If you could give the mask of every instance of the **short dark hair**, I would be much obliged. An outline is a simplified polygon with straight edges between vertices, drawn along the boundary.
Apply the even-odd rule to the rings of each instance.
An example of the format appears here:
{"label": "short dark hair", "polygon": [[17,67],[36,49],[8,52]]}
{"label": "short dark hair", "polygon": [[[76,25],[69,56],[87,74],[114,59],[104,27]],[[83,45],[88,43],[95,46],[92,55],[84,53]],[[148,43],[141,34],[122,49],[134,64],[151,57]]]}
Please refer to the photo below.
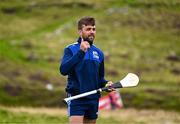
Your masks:
{"label": "short dark hair", "polygon": [[92,17],[85,17],[81,18],[78,22],[78,30],[82,29],[82,26],[85,25],[85,26],[89,25],[94,26],[95,24],[95,19]]}

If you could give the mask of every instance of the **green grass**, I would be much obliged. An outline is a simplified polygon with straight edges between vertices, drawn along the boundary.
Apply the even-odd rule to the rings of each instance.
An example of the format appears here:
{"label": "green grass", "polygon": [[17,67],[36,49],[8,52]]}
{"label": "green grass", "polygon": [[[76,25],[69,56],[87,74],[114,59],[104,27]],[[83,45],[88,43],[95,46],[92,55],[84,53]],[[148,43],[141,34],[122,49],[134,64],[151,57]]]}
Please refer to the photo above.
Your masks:
{"label": "green grass", "polygon": [[46,124],[57,123],[67,123],[67,117],[63,116],[59,117],[55,116],[51,116],[43,114],[29,114],[24,112],[20,113],[14,113],[4,110],[0,110],[0,121],[1,119],[0,123],[12,123],[10,124],[17,123],[22,123],[27,124],[32,123],[30,124],[37,123],[42,123]]}
{"label": "green grass", "polygon": [[[25,105],[40,106],[59,105],[58,100],[62,99],[65,95],[64,89],[66,84],[66,78],[59,74],[59,63],[62,56],[64,47],[75,41],[78,36],[76,23],[79,18],[86,15],[93,16],[97,19],[97,32],[95,44],[104,51],[106,63],[105,63],[107,79],[114,81],[120,80],[129,72],[137,73],[140,77],[140,85],[135,88],[121,90],[125,107],[146,108],[156,108],[180,111],[178,107],[180,103],[179,99],[180,65],[179,61],[170,61],[166,59],[169,55],[174,54],[178,57],[180,56],[179,23],[180,13],[179,0],[170,1],[166,0],[143,1],[137,0],[119,1],[113,0],[109,1],[105,0],[104,2],[94,0],[90,1],[83,1],[79,0],[75,3],[73,0],[65,1],[54,0],[50,2],[38,0],[36,2],[20,0],[14,1],[4,1],[0,3],[0,70],[2,70],[0,73],[0,104],[9,105]],[[3,89],[7,84],[11,87],[18,87],[22,88],[21,93],[14,95]],[[44,86],[48,83],[54,84],[55,89],[52,91],[47,91]],[[49,99],[45,103],[44,100]]]}

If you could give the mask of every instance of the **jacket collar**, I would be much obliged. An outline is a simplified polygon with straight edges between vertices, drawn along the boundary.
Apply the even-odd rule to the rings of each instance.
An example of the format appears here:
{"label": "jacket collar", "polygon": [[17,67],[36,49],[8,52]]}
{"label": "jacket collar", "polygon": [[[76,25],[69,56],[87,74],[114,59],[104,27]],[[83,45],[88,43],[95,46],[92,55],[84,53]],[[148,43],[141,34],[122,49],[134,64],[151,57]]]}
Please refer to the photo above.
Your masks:
{"label": "jacket collar", "polygon": [[81,37],[80,36],[77,40],[77,41],[80,45],[81,41]]}

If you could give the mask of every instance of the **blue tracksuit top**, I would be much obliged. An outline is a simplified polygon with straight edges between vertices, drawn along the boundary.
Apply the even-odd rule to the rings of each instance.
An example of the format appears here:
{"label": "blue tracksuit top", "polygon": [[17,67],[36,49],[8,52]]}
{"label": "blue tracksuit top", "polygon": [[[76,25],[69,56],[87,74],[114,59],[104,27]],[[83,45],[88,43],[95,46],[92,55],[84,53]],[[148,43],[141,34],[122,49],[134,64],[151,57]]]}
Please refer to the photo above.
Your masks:
{"label": "blue tracksuit top", "polygon": [[[79,38],[77,42],[68,46],[64,49],[64,55],[61,62],[60,69],[60,73],[65,76],[66,75],[68,75],[67,81],[68,81],[66,88],[66,92],[67,92],[72,95],[75,95],[93,90],[104,87],[107,82],[104,78],[104,57],[103,52],[94,45],[91,45],[89,49],[85,52],[81,50],[80,49],[81,38]],[[91,99],[96,99],[100,97],[100,94],[98,93],[85,97]]]}

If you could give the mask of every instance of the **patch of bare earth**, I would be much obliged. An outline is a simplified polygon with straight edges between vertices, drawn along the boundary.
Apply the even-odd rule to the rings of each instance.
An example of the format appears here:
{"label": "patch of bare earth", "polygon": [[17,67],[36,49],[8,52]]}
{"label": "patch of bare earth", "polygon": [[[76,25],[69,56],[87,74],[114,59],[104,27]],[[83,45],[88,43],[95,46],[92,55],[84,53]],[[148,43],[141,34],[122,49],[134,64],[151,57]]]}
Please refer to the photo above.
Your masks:
{"label": "patch of bare earth", "polygon": [[28,107],[0,107],[0,109],[4,109],[12,112],[16,112],[19,113],[24,112],[32,114],[45,114],[53,116],[57,116],[62,115],[66,116],[67,114],[67,110],[64,108],[50,108],[42,107],[38,108]]}
{"label": "patch of bare earth", "polygon": [[120,109],[122,110],[106,111],[100,111],[100,117],[103,118],[112,118],[117,121],[126,123],[131,124],[132,122],[134,123],[157,124],[179,124],[180,122],[180,113],[168,111],[160,110],[146,110],[128,109]]}
{"label": "patch of bare earth", "polygon": [[[118,110],[111,110],[113,111],[107,110],[103,110],[99,112],[99,117],[106,120],[106,119],[110,120],[112,119],[116,121],[116,122],[130,124],[140,124],[138,123],[145,124],[179,124],[180,122],[180,113],[172,111],[156,110],[148,110],[126,109],[122,109]],[[26,113],[35,114],[44,114],[52,116],[58,116],[58,117],[67,115],[67,109],[65,108],[47,108],[43,107],[39,108],[25,107],[4,107],[0,106],[0,109],[2,109],[17,113],[26,112]]]}

